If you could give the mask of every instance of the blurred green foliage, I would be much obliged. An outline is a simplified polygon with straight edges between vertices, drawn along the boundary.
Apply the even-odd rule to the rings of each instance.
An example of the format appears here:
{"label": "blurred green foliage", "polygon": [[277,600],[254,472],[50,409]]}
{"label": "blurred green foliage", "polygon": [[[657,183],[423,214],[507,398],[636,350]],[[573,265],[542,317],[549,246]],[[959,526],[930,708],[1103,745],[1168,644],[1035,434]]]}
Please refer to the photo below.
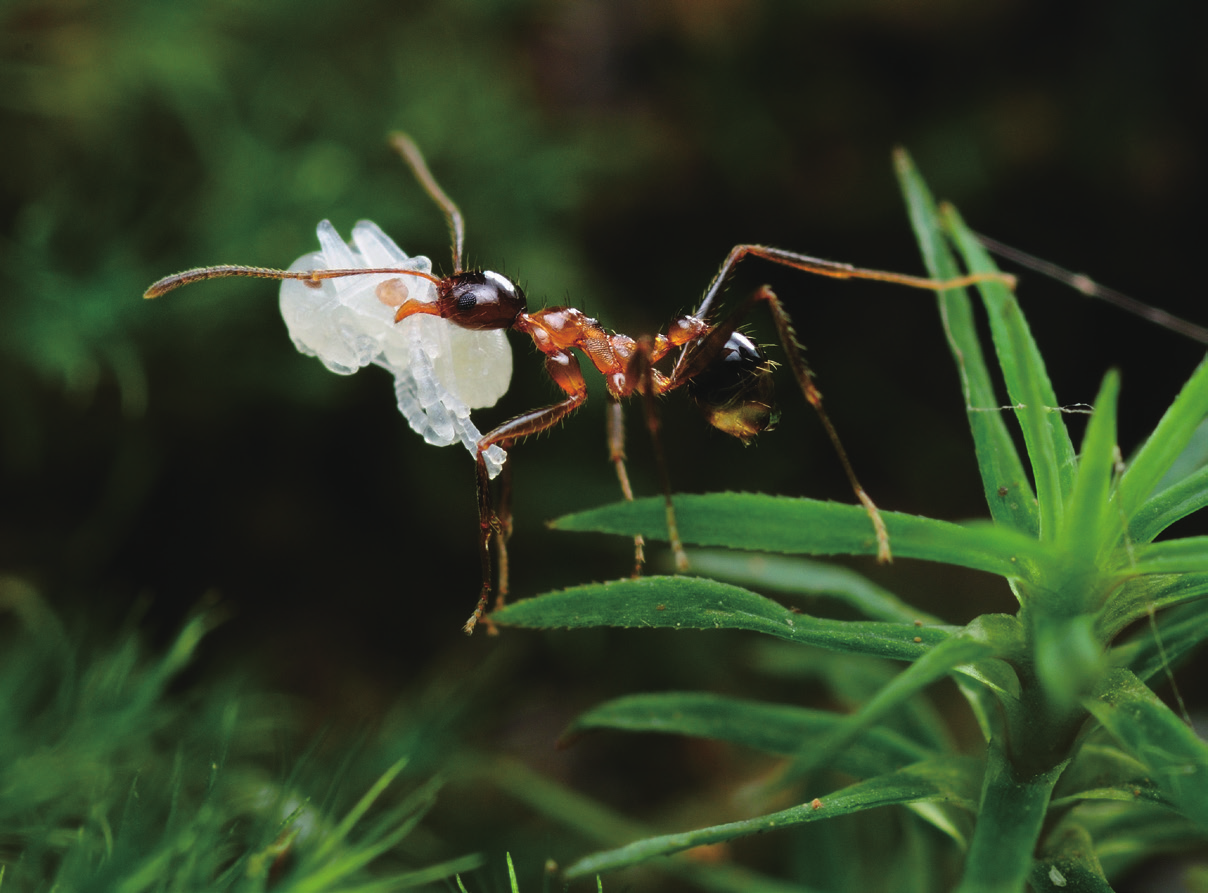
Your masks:
{"label": "blurred green foliage", "polygon": [[131,628],[118,633],[115,644],[103,644],[93,630],[65,628],[33,588],[14,578],[0,578],[0,619],[4,658],[0,664],[0,791],[0,860],[6,889],[21,891],[274,890],[304,893],[339,890],[407,889],[479,867],[481,858],[446,850],[446,864],[435,865],[434,854],[447,847],[436,839],[404,842],[433,804],[441,780],[432,777],[448,718],[411,706],[395,712],[358,742],[346,730],[305,743],[300,703],[258,689],[232,673],[203,687],[179,684],[217,613],[203,611],[190,619],[161,654],[150,654]]}

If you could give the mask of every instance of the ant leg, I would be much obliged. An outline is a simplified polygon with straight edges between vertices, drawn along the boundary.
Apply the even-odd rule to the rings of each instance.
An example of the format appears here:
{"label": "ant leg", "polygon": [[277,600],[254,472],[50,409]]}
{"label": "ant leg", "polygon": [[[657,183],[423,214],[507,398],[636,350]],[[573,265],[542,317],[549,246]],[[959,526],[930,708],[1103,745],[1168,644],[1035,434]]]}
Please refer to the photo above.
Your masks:
{"label": "ant leg", "polygon": [[713,301],[739,262],[749,255],[807,272],[832,278],[874,280],[934,291],[941,291],[988,281],[1001,282],[1014,290],[1017,277],[1002,273],[977,273],[941,280],[867,268],[816,258],[788,250],[753,244],[741,244],[732,249],[707,289],[695,316],[702,318],[706,316]]}
{"label": "ant leg", "polygon": [[768,286],[762,286],[750,299],[751,304],[761,301],[767,304],[777,329],[789,364],[805,398],[815,410],[839,458],[854,493],[865,508],[873,525],[877,542],[877,562],[888,563],[892,561],[888,532],[878,509],[859,482],[835,428],[822,406],[822,395],[815,385],[813,375],[804,359],[803,349],[797,339],[789,317],[775,293]]}
{"label": "ant leg", "polygon": [[[476,474],[479,523],[479,546],[482,580],[479,598],[473,613],[463,626],[462,631],[467,635],[471,635],[479,621],[484,619],[484,614],[491,594],[493,574],[490,550],[492,534],[498,535],[503,530],[503,525],[494,509],[490,493],[490,477],[483,455],[489,444],[484,446],[480,441],[477,455]],[[501,558],[501,592],[506,589],[506,553]],[[496,631],[494,625],[487,619],[488,631],[493,635]]]}
{"label": "ant leg", "polygon": [[[490,556],[490,539],[494,535],[498,571],[494,608],[502,607],[505,603],[509,588],[509,565],[507,543],[512,533],[513,523],[511,508],[511,464],[506,462],[501,471],[499,503],[496,510],[490,495],[490,477],[483,456],[486,448],[480,448],[478,453],[477,472],[477,490],[480,524],[480,554],[482,563],[483,585],[474,613],[463,629],[467,635],[471,634],[475,625],[481,621],[486,627],[489,635],[498,635],[498,630],[489,617],[484,615],[491,590],[492,571]],[[511,448],[511,441],[505,441],[500,444],[506,450]]]}
{"label": "ant leg", "polygon": [[[494,508],[490,494],[490,482],[483,455],[491,445],[508,443],[548,429],[583,404],[587,395],[586,383],[577,360],[567,351],[558,350],[546,356],[546,368],[551,378],[569,395],[563,402],[527,412],[504,423],[479,439],[477,465],[480,557],[483,577],[479,601],[472,615],[463,626],[463,632],[470,636],[479,621],[483,620],[492,589],[492,574],[490,543],[493,533],[501,548],[501,555],[505,554],[503,544],[511,527],[510,504],[503,512],[503,518]],[[502,607],[506,593],[502,585],[495,606]]]}
{"label": "ant leg", "polygon": [[[512,478],[510,463],[504,465],[500,475],[499,507],[495,514],[498,522],[496,543],[497,551],[498,573],[497,593],[495,607],[502,607],[505,603],[509,590],[509,570],[507,546],[513,531],[513,519],[511,507],[512,495]],[[511,441],[500,444],[506,450],[510,450],[512,445]]]}
{"label": "ant leg", "polygon": [[650,337],[644,336],[638,342],[633,362],[641,364],[636,371],[640,378],[645,414],[663,490],[666,522],[669,542],[673,554],[676,570],[682,573],[689,569],[689,564],[679,533],[671,492],[670,476],[660,434],[661,426],[655,399],[657,394],[668,388],[666,380],[662,379],[656,384],[654,367],[655,355],[654,343]]}
{"label": "ant leg", "polygon": [[[624,447],[624,424],[622,406],[617,400],[610,400],[607,415],[607,434],[610,457],[610,461],[614,464],[624,499],[630,502],[635,500],[626,469]],[[640,577],[645,563],[644,546],[644,537],[640,535],[634,536],[635,561],[633,578]]]}
{"label": "ant leg", "polygon": [[752,294],[725,319],[683,352],[667,389],[679,387],[706,368],[718,355],[738,326],[754,306],[761,303],[766,304],[776,327],[789,365],[807,402],[813,407],[838,457],[855,495],[865,509],[873,526],[877,543],[877,561],[884,564],[892,561],[888,532],[878,509],[859,482],[834,425],[823,408],[822,397],[804,357],[803,349],[798,341],[790,319],[782,304],[771,288],[765,285]]}

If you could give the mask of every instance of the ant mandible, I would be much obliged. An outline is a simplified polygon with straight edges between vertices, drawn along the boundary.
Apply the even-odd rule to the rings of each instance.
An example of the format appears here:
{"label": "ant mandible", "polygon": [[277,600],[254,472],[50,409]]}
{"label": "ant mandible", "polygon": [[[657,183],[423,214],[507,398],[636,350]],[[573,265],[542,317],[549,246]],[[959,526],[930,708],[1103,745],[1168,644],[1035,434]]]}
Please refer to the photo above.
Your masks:
{"label": "ant mandible", "polygon": [[[553,306],[529,313],[524,292],[511,278],[489,270],[463,270],[464,223],[460,211],[434,180],[416,144],[406,134],[394,133],[390,141],[426,192],[444,213],[452,236],[453,273],[443,278],[421,270],[371,264],[355,269],[280,269],[227,265],[198,268],[163,278],[148,288],[144,296],[149,299],[196,281],[227,277],[269,278],[299,282],[319,290],[329,281],[355,276],[390,275],[373,289],[378,303],[394,309],[393,323],[433,315],[471,332],[494,332],[510,329],[528,336],[544,357],[546,372],[565,395],[563,401],[517,415],[469,444],[476,460],[482,586],[478,602],[462,630],[469,635],[483,618],[492,592],[491,537],[499,555],[499,585],[494,607],[503,605],[508,589],[506,543],[511,530],[510,487],[506,477],[498,509],[491,498],[490,480],[502,465],[501,452],[519,440],[551,428],[586,402],[587,388],[575,349],[603,375],[609,400],[609,452],[626,499],[633,499],[624,464],[620,401],[636,393],[643,396],[663,485],[669,540],[680,571],[688,567],[675,521],[666,463],[659,441],[653,398],[682,388],[713,426],[745,443],[776,425],[779,415],[773,396],[772,361],[737,328],[754,307],[765,306],[770,313],[790,367],[805,398],[817,414],[855,494],[868,514],[877,545],[877,561],[892,560],[888,534],[878,509],[859,482],[823,403],[786,311],[769,286],[759,288],[718,323],[708,321],[713,303],[738,263],[751,256],[807,272],[840,279],[869,279],[937,291],[992,279],[1013,285],[1014,278],[1003,274],[972,274],[944,281],[855,267],[761,245],[744,244],[733,247],[711,282],[696,313],[672,320],[666,333],[637,339],[603,329],[598,322],[573,307]],[[434,301],[413,296],[402,276],[418,277],[435,287]],[[645,561],[641,537],[635,538],[635,575]],[[669,373],[658,370],[657,365],[678,347],[679,352]],[[455,382],[437,380],[437,387],[449,389]]]}

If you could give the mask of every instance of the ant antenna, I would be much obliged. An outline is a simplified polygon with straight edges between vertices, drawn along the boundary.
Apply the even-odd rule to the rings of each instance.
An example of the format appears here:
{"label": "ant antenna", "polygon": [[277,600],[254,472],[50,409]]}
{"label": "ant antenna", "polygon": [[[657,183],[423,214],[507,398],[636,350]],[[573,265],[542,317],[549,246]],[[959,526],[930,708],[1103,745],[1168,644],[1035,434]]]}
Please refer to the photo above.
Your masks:
{"label": "ant antenna", "polygon": [[426,192],[445,214],[452,239],[454,275],[463,273],[462,265],[464,240],[464,222],[459,208],[443,191],[432,176],[418,147],[408,135],[399,130],[390,135],[391,146],[398,152]]}
{"label": "ant antenna", "polygon": [[1022,266],[1066,284],[1089,297],[1101,299],[1121,309],[1201,343],[1208,344],[1208,329],[1140,301],[1111,288],[1097,283],[1085,274],[1076,273],[980,234],[975,233],[976,238],[991,252]]}
{"label": "ant antenna", "polygon": [[438,277],[418,271],[388,268],[297,271],[239,265],[217,265],[208,267],[192,269],[165,277],[152,284],[144,293],[144,299],[152,299],[191,283],[213,279],[237,277],[298,280],[311,287],[318,288],[320,281],[350,276],[372,274],[409,275],[426,279],[438,286],[442,280]]}

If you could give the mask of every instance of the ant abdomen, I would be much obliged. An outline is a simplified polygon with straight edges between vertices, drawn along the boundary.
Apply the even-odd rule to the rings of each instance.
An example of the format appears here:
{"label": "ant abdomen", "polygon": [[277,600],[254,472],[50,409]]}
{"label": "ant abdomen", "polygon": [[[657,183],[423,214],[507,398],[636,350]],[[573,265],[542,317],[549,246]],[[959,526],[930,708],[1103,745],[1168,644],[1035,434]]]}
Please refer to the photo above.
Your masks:
{"label": "ant abdomen", "polygon": [[780,412],[775,402],[771,363],[757,345],[740,332],[732,332],[722,348],[704,368],[687,381],[686,392],[702,411],[709,424],[747,444],[759,433],[774,429],[779,420]]}

